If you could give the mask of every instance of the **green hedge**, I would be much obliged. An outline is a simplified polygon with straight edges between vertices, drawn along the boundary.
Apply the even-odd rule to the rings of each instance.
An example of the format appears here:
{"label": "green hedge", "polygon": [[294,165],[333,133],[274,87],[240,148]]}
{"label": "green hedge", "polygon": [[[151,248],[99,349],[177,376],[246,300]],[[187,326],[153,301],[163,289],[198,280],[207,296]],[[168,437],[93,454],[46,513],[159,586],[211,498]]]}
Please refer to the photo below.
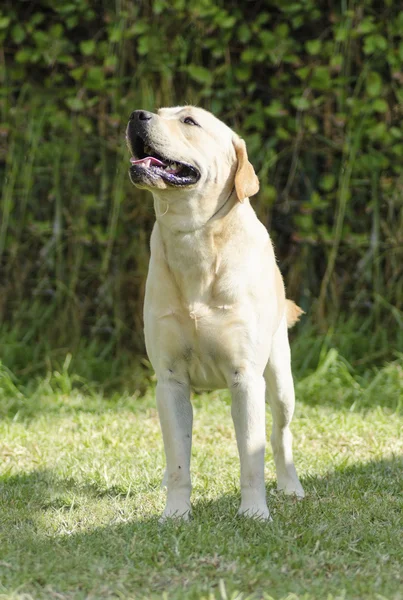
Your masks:
{"label": "green hedge", "polygon": [[151,197],[130,186],[124,136],[127,117],[134,108],[193,103],[209,109],[244,136],[261,181],[261,191],[252,203],[271,231],[290,294],[324,326],[340,311],[374,314],[386,325],[400,323],[403,294],[403,85],[403,10],[394,0],[332,3],[311,0],[242,2],[226,2],[173,0],[101,2],[82,0],[18,2],[4,1],[0,10],[1,78],[0,170],[3,186],[0,209],[0,317],[26,344],[46,338],[51,345],[73,346],[83,335],[103,342],[106,350],[126,345],[142,348],[141,304],[148,259],[148,236],[153,220]]}

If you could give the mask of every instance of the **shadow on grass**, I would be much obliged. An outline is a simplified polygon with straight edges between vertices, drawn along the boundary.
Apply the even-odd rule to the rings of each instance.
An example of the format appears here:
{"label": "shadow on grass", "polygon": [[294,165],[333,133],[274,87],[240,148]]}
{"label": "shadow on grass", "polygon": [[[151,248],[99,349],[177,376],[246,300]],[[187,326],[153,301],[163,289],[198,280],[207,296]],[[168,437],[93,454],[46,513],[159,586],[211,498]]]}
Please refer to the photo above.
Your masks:
{"label": "shadow on grass", "polygon": [[[198,598],[216,589],[220,579],[231,589],[250,593],[269,588],[274,595],[320,590],[321,596],[363,590],[381,593],[398,585],[402,552],[401,520],[402,508],[402,457],[357,465],[303,481],[308,496],[303,502],[285,498],[268,488],[269,504],[274,520],[271,524],[236,518],[239,497],[237,493],[225,495],[214,501],[199,500],[195,489],[194,517],[190,523],[158,524],[158,514],[146,519],[140,506],[143,491],[104,489],[92,484],[79,484],[72,479],[61,480],[48,471],[4,477],[0,480],[1,522],[0,593],[25,592],[36,598],[62,596],[67,598],[138,597],[150,597],[168,591],[173,598]],[[109,512],[92,524],[85,516],[97,515],[106,503]]]}

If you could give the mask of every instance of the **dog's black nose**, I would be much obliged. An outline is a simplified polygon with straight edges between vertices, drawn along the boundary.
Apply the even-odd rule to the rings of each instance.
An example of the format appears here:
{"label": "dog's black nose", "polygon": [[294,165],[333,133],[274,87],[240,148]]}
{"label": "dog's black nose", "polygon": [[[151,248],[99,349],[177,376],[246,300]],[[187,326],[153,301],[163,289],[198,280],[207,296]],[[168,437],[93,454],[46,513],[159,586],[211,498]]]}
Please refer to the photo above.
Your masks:
{"label": "dog's black nose", "polygon": [[151,120],[153,113],[147,111],[141,110],[136,110],[131,113],[129,120],[131,121],[135,120],[146,121]]}

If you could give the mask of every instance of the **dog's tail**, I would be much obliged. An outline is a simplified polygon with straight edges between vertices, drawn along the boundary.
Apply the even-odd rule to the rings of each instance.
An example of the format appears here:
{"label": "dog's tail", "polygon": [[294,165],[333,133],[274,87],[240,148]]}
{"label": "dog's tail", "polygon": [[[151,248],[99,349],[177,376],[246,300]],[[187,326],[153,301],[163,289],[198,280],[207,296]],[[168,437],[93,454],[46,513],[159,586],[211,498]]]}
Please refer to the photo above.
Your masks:
{"label": "dog's tail", "polygon": [[299,320],[304,311],[294,302],[292,300],[286,299],[286,307],[285,305],[287,325],[289,328],[293,327]]}

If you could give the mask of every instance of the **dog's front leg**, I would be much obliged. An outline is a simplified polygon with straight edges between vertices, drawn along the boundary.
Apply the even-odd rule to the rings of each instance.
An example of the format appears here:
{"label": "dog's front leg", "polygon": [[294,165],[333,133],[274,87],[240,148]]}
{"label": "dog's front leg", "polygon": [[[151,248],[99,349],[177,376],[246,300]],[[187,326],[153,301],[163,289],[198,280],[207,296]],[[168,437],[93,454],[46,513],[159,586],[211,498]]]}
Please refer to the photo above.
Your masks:
{"label": "dog's front leg", "polygon": [[265,432],[265,385],[264,378],[255,374],[245,374],[241,376],[236,372],[235,379],[231,387],[232,399],[232,407],[231,411],[234,423],[240,459],[241,477],[241,503],[239,514],[261,519],[271,519],[266,501],[264,474]]}
{"label": "dog's front leg", "polygon": [[161,520],[171,517],[180,517],[188,520],[191,511],[190,498],[191,491],[190,464],[193,413],[190,401],[190,386],[186,383],[181,383],[173,379],[164,379],[158,381],[156,389],[157,404],[163,437],[166,459],[166,474],[164,480],[167,486],[167,500],[165,509]]}

